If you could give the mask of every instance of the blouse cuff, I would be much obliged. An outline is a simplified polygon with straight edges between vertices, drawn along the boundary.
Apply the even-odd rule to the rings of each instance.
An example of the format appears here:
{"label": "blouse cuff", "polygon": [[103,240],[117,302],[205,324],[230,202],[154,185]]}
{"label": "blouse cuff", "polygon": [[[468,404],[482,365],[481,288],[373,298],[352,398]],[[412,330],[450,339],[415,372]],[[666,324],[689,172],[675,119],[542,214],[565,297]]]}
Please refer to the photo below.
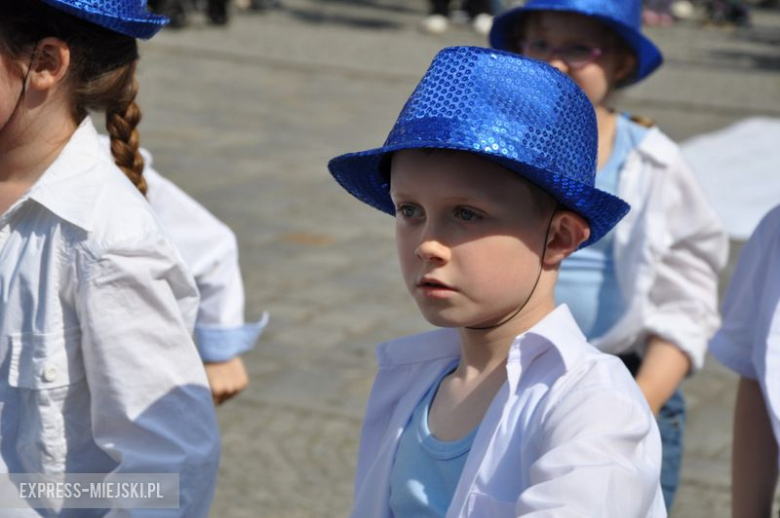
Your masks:
{"label": "blouse cuff", "polygon": [[228,361],[245,352],[252,349],[267,325],[270,316],[266,311],[258,322],[235,326],[195,325],[195,333],[198,350],[202,361],[212,363]]}

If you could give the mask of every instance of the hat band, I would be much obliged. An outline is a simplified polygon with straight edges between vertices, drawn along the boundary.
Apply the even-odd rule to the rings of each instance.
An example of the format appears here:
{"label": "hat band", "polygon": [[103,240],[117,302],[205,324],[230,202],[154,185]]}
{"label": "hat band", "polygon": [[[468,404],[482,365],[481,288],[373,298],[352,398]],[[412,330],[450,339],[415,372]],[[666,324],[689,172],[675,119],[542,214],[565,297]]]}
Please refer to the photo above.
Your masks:
{"label": "hat band", "polygon": [[599,16],[612,19],[616,22],[625,24],[635,29],[641,28],[641,9],[638,8],[642,3],[622,0],[596,3],[598,5],[592,5],[595,3],[579,0],[556,0],[552,1],[546,0],[533,0],[524,5],[527,10],[557,10],[574,12],[592,16]]}
{"label": "hat band", "polygon": [[[525,164],[533,164],[534,168],[546,169],[552,173],[561,174],[560,167],[550,159],[542,149],[535,149],[537,142],[531,142],[527,138],[519,139],[513,136],[519,134],[528,134],[520,126],[513,128],[511,135],[506,128],[498,124],[475,124],[471,121],[467,121],[446,117],[430,117],[406,120],[393,128],[383,147],[390,151],[414,148],[434,148],[458,150],[476,153],[497,161],[505,166],[518,162]],[[514,170],[518,167],[507,167]]]}
{"label": "hat band", "polygon": [[410,120],[406,120],[394,127],[387,139],[384,147],[438,147],[490,154],[509,157],[524,149],[519,141],[510,137],[506,129],[496,125],[476,124],[469,121],[462,121],[447,117],[427,117]]}

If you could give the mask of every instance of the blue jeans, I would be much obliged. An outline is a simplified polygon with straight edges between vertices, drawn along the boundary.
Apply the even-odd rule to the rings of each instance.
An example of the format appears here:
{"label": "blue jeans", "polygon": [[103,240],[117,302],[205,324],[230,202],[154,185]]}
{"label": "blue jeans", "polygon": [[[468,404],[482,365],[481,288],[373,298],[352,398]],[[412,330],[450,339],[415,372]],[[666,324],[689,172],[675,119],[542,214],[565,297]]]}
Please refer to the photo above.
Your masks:
{"label": "blue jeans", "polygon": [[662,454],[661,485],[667,510],[671,509],[678,486],[681,463],[684,447],[683,439],[686,421],[686,413],[685,402],[682,392],[679,388],[664,405],[661,409],[657,418],[662,442]]}

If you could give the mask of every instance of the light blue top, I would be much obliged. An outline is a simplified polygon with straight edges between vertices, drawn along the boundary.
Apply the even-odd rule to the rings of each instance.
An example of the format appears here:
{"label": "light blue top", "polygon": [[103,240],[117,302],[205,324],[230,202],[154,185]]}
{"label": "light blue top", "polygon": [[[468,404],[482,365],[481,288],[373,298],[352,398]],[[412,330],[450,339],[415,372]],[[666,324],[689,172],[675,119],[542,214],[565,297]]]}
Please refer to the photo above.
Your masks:
{"label": "light blue top", "polygon": [[[601,336],[612,327],[623,314],[625,307],[625,302],[616,278],[614,262],[614,229],[592,245],[574,253],[562,263],[555,294],[556,302],[567,304],[581,329],[589,340]],[[611,194],[617,195],[622,167],[631,151],[638,146],[647,133],[647,128],[631,121],[624,113],[618,117],[612,154],[604,167],[597,172],[595,180],[596,187]]]}
{"label": "light blue top", "polygon": [[449,507],[477,431],[478,426],[462,439],[451,442],[439,441],[430,431],[428,424],[428,416],[431,403],[443,378],[454,370],[454,366],[442,373],[415,409],[400,439],[390,477],[390,495],[389,504],[394,516],[419,518],[436,517],[444,517]]}

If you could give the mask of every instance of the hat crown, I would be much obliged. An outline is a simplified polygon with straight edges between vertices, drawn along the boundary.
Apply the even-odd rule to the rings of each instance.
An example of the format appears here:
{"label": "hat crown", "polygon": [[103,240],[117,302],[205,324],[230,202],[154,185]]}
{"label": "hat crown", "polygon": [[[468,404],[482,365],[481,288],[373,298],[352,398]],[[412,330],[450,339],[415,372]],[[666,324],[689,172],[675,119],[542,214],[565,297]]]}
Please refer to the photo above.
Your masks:
{"label": "hat crown", "polygon": [[501,51],[472,47],[452,47],[441,51],[434,59],[430,67],[405,105],[384,146],[450,147],[449,142],[456,141],[472,151],[486,156],[520,162],[593,186],[594,182],[597,148],[597,128],[593,108],[585,94],[566,76],[547,64]]}
{"label": "hat crown", "polygon": [[632,76],[627,79],[624,85],[636,83],[649,75],[661,65],[663,57],[656,45],[641,32],[642,24],[642,0],[529,0],[525,5],[508,10],[495,18],[489,36],[490,45],[495,48],[506,50],[517,50],[516,32],[520,19],[531,12],[549,11],[570,12],[592,17],[611,29],[627,44],[637,58],[636,68]]}
{"label": "hat crown", "polygon": [[395,206],[390,196],[386,161],[393,153],[406,149],[433,148],[469,152],[493,161],[542,188],[563,206],[583,216],[591,226],[590,237],[581,247],[595,242],[608,232],[628,211],[628,205],[618,198],[594,187],[597,147],[597,129],[594,110],[587,97],[572,80],[550,65],[507,52],[475,47],[451,47],[439,53],[403,108],[383,147],[334,157],[328,164],[331,174],[353,196],[388,214],[395,214]]}
{"label": "hat crown", "polygon": [[147,0],[40,0],[55,8],[113,31],[136,38],[147,39],[154,35],[158,30],[169,21],[166,17],[153,14],[147,10]]}
{"label": "hat crown", "polygon": [[562,10],[576,12],[610,19],[628,26],[636,30],[641,30],[642,14],[642,0],[529,0],[524,7],[530,10]]}
{"label": "hat crown", "polygon": [[105,14],[109,14],[119,18],[129,18],[135,16],[140,12],[145,11],[147,6],[147,0],[68,0],[66,3],[88,12],[101,12]]}

